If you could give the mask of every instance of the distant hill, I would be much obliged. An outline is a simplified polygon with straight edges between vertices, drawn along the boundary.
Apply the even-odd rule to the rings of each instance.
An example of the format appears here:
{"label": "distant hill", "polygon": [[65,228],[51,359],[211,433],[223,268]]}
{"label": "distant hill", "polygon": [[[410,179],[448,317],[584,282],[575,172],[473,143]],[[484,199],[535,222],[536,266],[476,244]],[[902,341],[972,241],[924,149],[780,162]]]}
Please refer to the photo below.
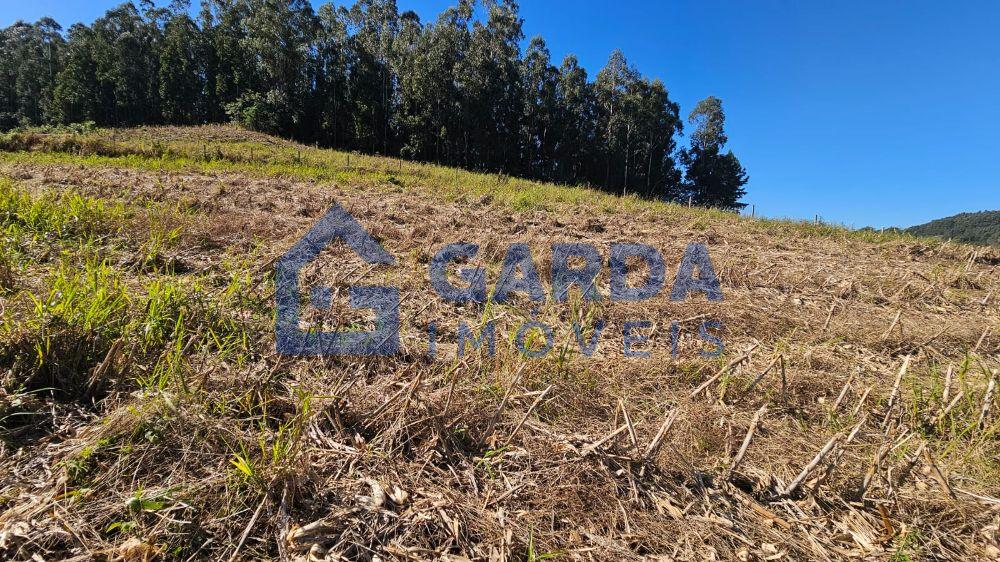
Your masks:
{"label": "distant hill", "polygon": [[907,228],[906,232],[916,235],[925,236],[934,236],[967,243],[1000,246],[1000,211],[980,211],[982,212],[963,213]]}

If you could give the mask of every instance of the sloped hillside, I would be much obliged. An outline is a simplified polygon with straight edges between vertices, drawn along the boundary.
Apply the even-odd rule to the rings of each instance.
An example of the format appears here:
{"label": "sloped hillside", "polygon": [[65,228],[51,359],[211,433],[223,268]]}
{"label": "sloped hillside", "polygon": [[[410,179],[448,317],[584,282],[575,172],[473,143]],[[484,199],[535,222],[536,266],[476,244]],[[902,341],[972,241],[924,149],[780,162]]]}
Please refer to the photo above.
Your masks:
{"label": "sloped hillside", "polygon": [[983,211],[971,213],[964,213],[936,220],[906,229],[909,233],[920,236],[933,236],[965,243],[1000,246],[1000,211]]}
{"label": "sloped hillside", "polygon": [[[996,559],[1000,554],[1000,449],[997,381],[1000,358],[997,251],[935,240],[847,231],[836,227],[756,219],[508,178],[309,148],[228,127],[0,136],[0,251],[0,558],[15,560],[270,560],[697,560]],[[467,267],[482,266],[492,289],[510,244],[526,243],[547,291],[554,243],[587,242],[607,261],[612,243],[638,242],[658,248],[666,260],[667,290],[642,302],[586,301],[574,290],[566,302],[451,303],[436,296],[427,272],[434,254],[451,242],[476,243],[480,250]],[[330,287],[330,309],[306,306],[305,328],[370,330],[375,318],[348,306],[348,287],[361,284],[399,287],[400,353],[390,357],[293,358],[274,353],[274,263],[336,203],[344,207],[397,261],[393,266],[368,265],[337,242],[301,273],[302,289]],[[668,290],[688,243],[706,244],[724,299],[671,301]],[[551,351],[536,359],[518,348],[518,330],[532,320],[552,329]],[[495,353],[457,345],[462,324],[479,337],[488,324],[495,329]],[[636,322],[633,348],[649,357],[625,357],[625,326]],[[523,338],[531,351],[546,347],[545,333],[534,329]],[[606,298],[612,274],[603,266],[595,285]],[[716,347],[705,333],[725,343],[721,357],[703,356]],[[596,342],[591,356],[582,353],[576,337]],[[429,356],[432,324],[437,357]]]}

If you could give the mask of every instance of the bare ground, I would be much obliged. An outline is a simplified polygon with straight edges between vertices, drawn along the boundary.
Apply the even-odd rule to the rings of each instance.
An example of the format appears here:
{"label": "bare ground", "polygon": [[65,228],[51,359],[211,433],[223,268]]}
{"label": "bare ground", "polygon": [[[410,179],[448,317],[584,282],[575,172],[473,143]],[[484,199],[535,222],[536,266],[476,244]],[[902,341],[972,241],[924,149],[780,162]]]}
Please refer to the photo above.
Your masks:
{"label": "bare ground", "polygon": [[[123,267],[134,287],[158,276],[210,282],[230,274],[235,259],[249,277],[250,302],[225,312],[248,317],[252,340],[244,360],[229,360],[188,345],[182,382],[153,389],[134,383],[138,374],[156,367],[138,353],[118,351],[82,375],[100,375],[102,393],[68,399],[46,391],[33,393],[32,424],[5,428],[0,454],[0,556],[10,559],[413,559],[741,559],[997,559],[1000,555],[1000,475],[996,380],[1000,358],[997,253],[993,250],[908,238],[867,238],[678,208],[641,210],[565,204],[522,211],[487,197],[441,198],[428,186],[359,181],[348,184],[191,169],[166,172],[124,167],[19,162],[16,157],[0,164],[0,173],[31,193],[66,191],[135,205],[175,204],[180,235],[164,255],[172,273]],[[427,261],[444,243],[477,242],[492,284],[509,243],[527,242],[547,284],[552,242],[590,242],[607,258],[610,243],[636,240],[659,248],[667,260],[668,284],[688,242],[705,242],[721,280],[725,301],[670,302],[666,292],[643,303],[545,303],[536,310],[524,300],[501,306],[453,305],[436,298],[427,278]],[[323,326],[367,325],[372,319],[346,308],[345,288],[353,283],[391,283],[401,288],[402,355],[389,359],[355,358],[308,359],[276,357],[269,321],[272,263],[336,201],[350,211],[400,262],[395,268],[368,268],[336,245],[304,274],[304,286],[320,283],[334,288],[334,313],[307,318]],[[541,360],[524,358],[512,344],[513,333],[532,315],[555,329],[556,349]],[[456,330],[460,320],[479,328],[487,318],[497,322],[497,354],[456,357]],[[25,292],[42,289],[53,257],[38,258],[16,274],[22,289],[1,297],[12,322],[27,311]],[[621,347],[624,322],[649,319],[649,359],[625,359]],[[571,324],[608,320],[594,358],[579,356]],[[726,352],[721,359],[704,359],[697,326],[705,319],[721,320]],[[427,327],[439,326],[438,359],[427,358]],[[183,128],[152,133],[158,143],[186,137]],[[678,359],[670,355],[670,322],[680,325]],[[165,218],[140,215],[129,227],[144,239],[143,223]],[[11,378],[19,374],[17,354],[4,353]],[[226,129],[220,140],[261,141]],[[607,270],[597,280],[606,296]]]}

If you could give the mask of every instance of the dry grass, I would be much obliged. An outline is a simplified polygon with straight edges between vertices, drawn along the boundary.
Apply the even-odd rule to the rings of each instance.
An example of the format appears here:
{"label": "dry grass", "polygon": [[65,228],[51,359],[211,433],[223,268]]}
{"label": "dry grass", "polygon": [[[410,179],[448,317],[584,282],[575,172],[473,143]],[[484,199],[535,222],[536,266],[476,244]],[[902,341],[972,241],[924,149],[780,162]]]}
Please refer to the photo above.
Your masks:
{"label": "dry grass", "polygon": [[[991,383],[1000,364],[997,251],[785,221],[768,221],[371,157],[318,150],[222,127],[7,137],[0,157],[0,179],[12,195],[5,208],[0,336],[0,555],[6,559],[241,559],[382,560],[541,559],[994,559],[1000,556],[1000,417]],[[540,271],[548,271],[552,242],[588,241],[606,256],[611,242],[641,241],[660,248],[673,272],[687,242],[706,242],[722,282],[725,302],[670,302],[666,294],[634,305],[584,302],[459,306],[436,299],[427,279],[427,262],[443,243],[476,242],[493,284],[508,243],[529,242]],[[364,326],[372,319],[346,308],[343,290],[356,282],[400,285],[403,353],[396,358],[280,358],[273,354],[271,264],[335,201],[343,205],[399,260],[396,268],[366,268],[336,244],[304,274],[303,284],[333,287],[335,312],[306,318],[323,326]],[[513,346],[513,333],[533,312],[556,331],[556,350],[540,360],[526,359]],[[496,323],[497,355],[455,358],[458,322],[478,327],[489,319]],[[622,325],[650,318],[650,359],[622,359]],[[701,358],[697,327],[705,317],[720,320],[727,353],[718,359]],[[600,317],[608,323],[594,358],[577,353],[572,322],[590,326]],[[429,323],[439,326],[438,360],[426,358]],[[670,355],[670,322],[680,322],[679,358]]]}

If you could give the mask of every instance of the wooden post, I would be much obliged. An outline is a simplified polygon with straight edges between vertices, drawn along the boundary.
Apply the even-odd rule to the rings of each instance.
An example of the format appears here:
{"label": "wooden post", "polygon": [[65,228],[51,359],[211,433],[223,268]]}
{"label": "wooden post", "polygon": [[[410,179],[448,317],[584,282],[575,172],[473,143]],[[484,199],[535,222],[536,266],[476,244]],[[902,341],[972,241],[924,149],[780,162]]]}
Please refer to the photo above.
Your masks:
{"label": "wooden post", "polygon": [[755,216],[755,205],[751,205],[751,218],[754,218]]}
{"label": "wooden post", "polygon": [[688,207],[691,207],[692,205],[692,196],[689,195],[688,202]]}

